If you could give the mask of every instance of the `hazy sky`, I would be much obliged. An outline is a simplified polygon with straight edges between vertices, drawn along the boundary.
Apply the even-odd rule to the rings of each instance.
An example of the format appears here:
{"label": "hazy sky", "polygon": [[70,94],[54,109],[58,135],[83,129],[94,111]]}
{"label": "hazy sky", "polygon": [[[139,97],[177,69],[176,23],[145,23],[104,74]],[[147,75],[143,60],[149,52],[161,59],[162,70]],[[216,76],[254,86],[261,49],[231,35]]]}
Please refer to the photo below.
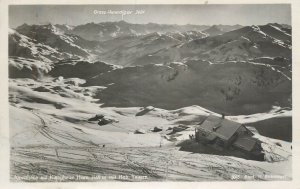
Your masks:
{"label": "hazy sky", "polygon": [[[122,15],[118,14],[113,14],[108,10],[117,11],[133,11],[132,13],[124,16],[123,19],[128,22],[135,23],[150,23],[148,22],[167,24],[193,24],[202,25],[225,24],[257,25],[276,22],[282,24],[291,24],[291,9],[289,4],[276,4],[244,5],[205,5],[200,5],[11,5],[9,8],[9,23],[11,28],[14,28],[24,23],[31,24],[45,24],[50,22],[54,24],[64,24],[77,25],[92,22],[98,23],[108,21],[117,21],[122,20]],[[135,14],[136,10],[141,11],[139,15]]]}

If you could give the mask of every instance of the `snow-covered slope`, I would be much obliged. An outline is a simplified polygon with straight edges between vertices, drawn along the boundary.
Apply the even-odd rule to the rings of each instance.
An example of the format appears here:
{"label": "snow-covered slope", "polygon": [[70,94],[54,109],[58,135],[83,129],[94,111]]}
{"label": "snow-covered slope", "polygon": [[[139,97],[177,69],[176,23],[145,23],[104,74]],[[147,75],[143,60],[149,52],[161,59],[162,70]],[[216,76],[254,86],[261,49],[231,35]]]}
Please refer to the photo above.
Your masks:
{"label": "snow-covered slope", "polygon": [[[10,38],[10,56],[22,56],[22,51],[27,51],[22,49],[18,50],[18,46],[29,48],[33,52],[30,54],[38,54],[38,56],[42,56],[49,55],[45,58],[52,60],[57,60],[71,58],[87,58],[97,51],[99,46],[98,42],[90,41],[85,40],[78,36],[64,33],[64,31],[54,25],[50,24],[46,25],[30,25],[24,24],[16,28],[16,32],[11,32]],[[36,58],[33,56],[26,56],[28,53],[23,57],[28,58]],[[56,55],[58,54],[61,55],[61,56]]]}
{"label": "snow-covered slope", "polygon": [[[69,172],[63,172],[67,176],[82,174],[85,167],[89,167],[88,173],[97,173],[101,170],[108,174],[123,174],[126,170],[138,175],[146,175],[148,180],[182,180],[186,181],[213,180],[232,180],[232,173],[244,176],[256,175],[250,180],[278,180],[278,178],[258,177],[257,175],[276,175],[283,180],[291,179],[291,143],[271,139],[257,134],[255,135],[263,141],[267,162],[257,162],[234,157],[184,152],[179,150],[176,144],[189,139],[189,135],[194,133],[195,125],[212,113],[219,116],[218,114],[198,106],[192,106],[170,111],[154,107],[142,107],[120,108],[113,107],[101,108],[95,103],[94,95],[96,91],[103,91],[106,87],[85,87],[79,86],[86,81],[74,78],[67,79],[59,78],[45,78],[39,81],[28,79],[10,79],[10,140],[11,146],[12,174],[18,175],[29,174],[27,167],[38,167],[36,174],[51,175],[59,175],[62,167]],[[107,120],[113,120],[106,124],[100,126],[94,115],[102,116]],[[180,125],[188,126],[185,130],[174,132]],[[137,130],[143,131],[144,134],[135,134]],[[153,128],[160,128],[161,132],[155,132]],[[128,178],[127,180],[136,181],[138,180]],[[248,180],[243,177],[239,180]],[[22,180],[27,181],[25,176]]]}
{"label": "snow-covered slope", "polygon": [[87,80],[84,86],[104,86],[108,88],[96,95],[100,102],[105,106],[130,107],[145,106],[152,104],[157,107],[168,109],[173,109],[193,105],[199,105],[219,113],[234,114],[244,114],[265,112],[270,109],[275,105],[285,107],[291,107],[291,73],[287,68],[276,67],[269,64],[251,62],[235,61],[224,63],[216,63],[205,61],[199,61],[175,62],[167,64],[159,64],[140,66],[123,67],[111,65],[103,62],[94,62],[70,60],[60,61],[54,64],[47,63],[28,59],[10,58],[10,78],[24,78],[24,77],[36,79],[49,76],[69,78],[76,77]]}
{"label": "snow-covered slope", "polygon": [[56,49],[51,47],[51,46],[38,42],[33,39],[21,34],[16,31],[10,28],[9,33],[9,56],[13,56],[27,58],[35,59],[47,62],[52,62],[50,61],[54,60],[71,57],[71,55],[65,52],[60,52]]}
{"label": "snow-covered slope", "polygon": [[182,61],[188,59],[201,59],[213,61],[221,61],[223,62],[231,60],[242,60],[246,61],[250,59],[261,57],[269,57],[273,58],[278,57],[287,59],[291,64],[291,34],[289,30],[287,30],[279,25],[271,24],[259,26],[248,26],[219,35],[207,37],[202,39],[197,39],[166,49],[161,50],[155,53],[152,58],[153,59],[168,61]]}
{"label": "snow-covered slope", "polygon": [[269,112],[259,113],[248,115],[229,116],[227,118],[240,123],[246,124],[255,122],[272,118],[281,117],[292,117],[292,112],[291,108],[287,107],[288,108],[282,108],[277,106],[273,106],[273,107]]}
{"label": "snow-covered slope", "polygon": [[9,60],[8,64],[9,68],[9,78],[30,78],[37,79],[41,78],[52,69],[52,63],[46,61],[46,62],[33,59],[24,58],[20,57],[10,57]]}
{"label": "snow-covered slope", "polygon": [[[136,65],[143,65],[143,59],[151,58],[151,54],[152,54],[162,49],[168,48],[174,45],[181,43],[179,39],[175,38],[171,35],[161,34],[156,32],[145,35],[139,36],[131,40],[127,43],[121,45],[100,55],[101,59],[105,61],[113,64],[125,66]],[[114,40],[115,43],[118,43],[118,40]]]}
{"label": "snow-covered slope", "polygon": [[127,67],[102,74],[88,80],[85,86],[104,85],[109,87],[98,95],[99,100],[106,106],[126,107],[131,106],[146,106],[149,104],[166,109],[173,109],[196,104],[214,111],[221,113],[234,114],[263,112],[269,110],[276,102],[283,106],[290,106],[291,100],[291,80],[284,74],[266,65],[251,64],[246,62],[229,62],[225,64],[215,64],[205,61],[189,61],[184,63],[179,63],[161,64],[131,67]]}

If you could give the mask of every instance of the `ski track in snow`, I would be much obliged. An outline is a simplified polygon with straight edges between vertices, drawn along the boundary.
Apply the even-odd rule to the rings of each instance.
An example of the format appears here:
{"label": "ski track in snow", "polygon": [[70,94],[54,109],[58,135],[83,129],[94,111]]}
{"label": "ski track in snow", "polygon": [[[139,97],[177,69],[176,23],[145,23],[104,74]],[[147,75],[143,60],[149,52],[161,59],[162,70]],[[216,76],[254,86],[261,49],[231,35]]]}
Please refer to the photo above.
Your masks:
{"label": "ski track in snow", "polygon": [[[267,174],[271,175],[275,173],[256,165],[255,162],[232,157],[202,154],[195,154],[187,152],[178,151],[178,147],[171,146],[153,147],[102,147],[91,142],[81,139],[54,127],[53,123],[48,124],[49,118],[43,114],[33,110],[27,110],[40,120],[40,124],[35,125],[35,129],[46,138],[56,143],[56,145],[49,146],[41,145],[12,147],[11,152],[11,174],[12,180],[16,174],[20,177],[28,175],[40,176],[58,176],[63,175],[69,177],[79,175],[91,177],[99,175],[129,175],[129,178],[114,178],[102,181],[116,180],[117,181],[203,181],[232,180],[232,175],[237,175],[241,176],[240,180],[247,180],[242,176],[262,175]],[[276,146],[272,141],[268,141],[263,137],[266,145],[265,147],[273,160],[288,160],[286,156],[281,156]],[[188,108],[174,110],[173,113],[184,111],[185,113],[198,112],[203,115],[202,111],[208,112],[210,111],[203,108],[199,109],[196,105]],[[144,176],[148,179],[140,179],[134,178],[130,175]],[[253,180],[269,180],[257,176]],[[21,181],[33,182],[33,180],[28,180],[26,178]],[[278,149],[283,152],[289,154],[285,149]],[[91,180],[80,179],[76,181],[93,181]],[[285,175],[285,181],[291,178]],[[66,179],[61,181],[75,181]],[[80,146],[72,146],[77,143]],[[268,144],[274,144],[273,147]],[[274,111],[278,109],[274,107]]]}
{"label": "ski track in snow", "polygon": [[[246,176],[257,175],[270,174],[270,172],[264,169],[251,165],[247,165],[237,160],[228,157],[200,154],[192,154],[185,152],[178,152],[176,148],[105,148],[85,147],[81,148],[71,147],[59,147],[45,148],[41,147],[23,148],[15,148],[11,150],[11,155],[14,157],[11,163],[12,175],[16,173],[20,176],[34,173],[37,176],[56,175],[75,176],[79,174],[91,177],[97,175],[128,175],[147,176],[147,180],[140,180],[128,177],[125,181],[161,181],[165,180],[172,181],[177,181],[181,180],[190,181],[231,180],[232,175],[248,175]],[[259,177],[254,180],[264,180]],[[22,181],[30,181],[26,179]],[[114,180],[120,180],[117,178]]]}

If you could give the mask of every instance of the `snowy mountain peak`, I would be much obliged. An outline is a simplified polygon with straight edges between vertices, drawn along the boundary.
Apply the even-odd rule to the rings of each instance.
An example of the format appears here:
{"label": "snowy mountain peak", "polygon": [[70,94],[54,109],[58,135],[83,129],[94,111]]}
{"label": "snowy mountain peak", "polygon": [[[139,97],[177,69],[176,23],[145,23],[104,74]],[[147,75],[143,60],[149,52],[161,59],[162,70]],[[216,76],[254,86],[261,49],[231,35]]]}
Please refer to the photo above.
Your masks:
{"label": "snowy mountain peak", "polygon": [[15,34],[17,32],[13,29],[9,28],[8,31],[9,35]]}
{"label": "snowy mountain peak", "polygon": [[216,25],[214,25],[209,28],[203,31],[203,32],[208,34],[210,36],[214,36],[225,33]]}

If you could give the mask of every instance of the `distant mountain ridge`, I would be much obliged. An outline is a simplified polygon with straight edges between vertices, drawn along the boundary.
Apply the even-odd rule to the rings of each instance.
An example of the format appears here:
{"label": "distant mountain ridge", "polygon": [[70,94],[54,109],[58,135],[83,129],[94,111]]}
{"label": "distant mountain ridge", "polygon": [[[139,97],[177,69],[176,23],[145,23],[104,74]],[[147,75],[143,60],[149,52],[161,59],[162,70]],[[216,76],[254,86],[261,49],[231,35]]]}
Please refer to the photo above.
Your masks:
{"label": "distant mountain ridge", "polygon": [[153,23],[143,24],[133,24],[123,21],[113,22],[91,23],[88,23],[83,25],[75,26],[72,30],[67,32],[75,34],[89,40],[104,41],[118,37],[126,36],[131,35],[136,36],[143,35],[156,32],[164,33],[169,32],[176,32],[197,31],[201,31],[209,27],[205,25],[177,25],[157,24]]}
{"label": "distant mountain ridge", "polygon": [[[70,34],[74,34],[79,36],[86,40],[97,41],[104,41],[118,37],[132,35],[143,35],[155,32],[165,33],[170,32],[177,32],[198,31],[202,31],[207,29],[212,26],[206,25],[196,25],[188,24],[184,25],[170,24],[158,24],[154,23],[142,24],[136,24],[130,23],[123,21],[119,21],[117,22],[105,22],[95,23],[93,22],[75,26],[64,24],[55,24],[54,26],[58,28],[63,32]],[[226,32],[237,29],[243,27],[240,25],[215,25],[223,31]]]}
{"label": "distant mountain ridge", "polygon": [[278,57],[289,59],[291,65],[291,51],[292,45],[291,30],[275,24],[266,24],[268,25],[256,26],[248,26],[222,34],[197,39],[184,43],[159,51],[152,55],[152,59],[149,59],[147,64],[154,63],[188,60],[208,60],[213,62],[218,61],[224,62],[229,61],[246,61],[250,59],[261,57],[269,57],[273,58]]}
{"label": "distant mountain ridge", "polygon": [[197,60],[220,61],[241,61],[256,60],[261,57],[279,58],[283,57],[289,66],[291,63],[291,28],[286,25],[282,25],[274,23],[258,26],[247,26],[235,25],[231,26],[223,25],[204,26],[186,25],[167,25],[148,23],[150,24],[133,24],[122,21],[118,22],[90,23],[77,26],[61,25],[57,24],[37,25],[30,25],[24,24],[11,31],[9,35],[10,48],[9,55],[13,56],[36,59],[46,61],[57,61],[71,58],[98,61],[104,61],[113,64],[125,66],[164,63],[175,61]]}

